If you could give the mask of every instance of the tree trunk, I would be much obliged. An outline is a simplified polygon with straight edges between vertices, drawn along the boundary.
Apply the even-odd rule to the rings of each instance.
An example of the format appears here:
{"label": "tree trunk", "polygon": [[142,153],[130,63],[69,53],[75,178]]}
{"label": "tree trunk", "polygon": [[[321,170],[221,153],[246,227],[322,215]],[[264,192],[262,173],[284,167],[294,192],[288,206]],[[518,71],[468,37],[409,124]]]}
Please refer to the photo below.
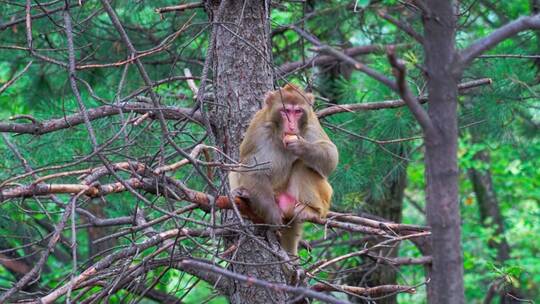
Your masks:
{"label": "tree trunk", "polygon": [[[510,248],[504,236],[504,224],[502,215],[500,210],[499,205],[493,185],[490,170],[469,169],[469,174],[479,207],[480,219],[482,224],[487,227],[493,227],[494,229],[495,236],[500,237],[500,241],[490,240],[488,244],[490,247],[497,250],[497,261],[503,263],[510,258]],[[487,164],[490,162],[489,152],[482,150],[475,154],[474,159],[478,160]],[[488,225],[488,219],[492,220]]]}
{"label": "tree trunk", "polygon": [[[472,168],[468,172],[479,207],[479,211],[481,223],[486,227],[494,227],[494,235],[500,240],[489,239],[488,246],[497,250],[497,260],[501,265],[510,258],[510,247],[505,236],[504,219],[502,215],[496,193],[493,185],[491,172],[488,168],[484,170]],[[496,293],[500,296],[500,303],[506,304],[509,303],[518,303],[520,298],[525,298],[522,291],[510,284],[506,284],[504,280],[500,284],[494,283],[483,303],[491,303]],[[490,164],[490,156],[488,150],[482,150],[475,154],[473,158],[486,164]],[[473,129],[471,132],[473,142],[479,142],[481,135]]]}
{"label": "tree trunk", "polygon": [[429,104],[428,113],[435,128],[435,133],[426,133],[425,152],[427,207],[427,221],[432,229],[432,267],[429,273],[430,279],[427,290],[429,303],[438,304],[457,304],[464,303],[463,268],[462,260],[460,215],[458,195],[457,138],[457,84],[460,74],[456,66],[455,38],[457,7],[454,1],[440,0],[425,1],[428,11],[424,16],[424,31],[425,39],[424,48],[426,59]]}
{"label": "tree trunk", "polygon": [[[211,108],[209,116],[212,125],[217,146],[234,159],[238,159],[239,147],[246,129],[253,114],[261,108],[264,94],[273,88],[273,82],[271,60],[271,50],[269,42],[269,1],[242,1],[223,0],[206,2],[209,15],[214,24],[214,49],[208,51],[213,52],[213,83],[215,95],[215,103]],[[272,282],[284,283],[286,280],[277,255],[262,246],[261,243],[277,252],[281,250],[274,234],[262,229],[256,229],[241,237],[235,237],[226,240],[226,247],[237,244],[237,250],[231,258],[240,263],[232,263],[229,268],[236,273]],[[261,288],[240,282],[233,282],[227,295],[231,303],[286,303],[288,295],[283,292]],[[234,220],[233,216],[229,213],[229,220]],[[253,240],[253,236],[258,237],[258,241]]]}

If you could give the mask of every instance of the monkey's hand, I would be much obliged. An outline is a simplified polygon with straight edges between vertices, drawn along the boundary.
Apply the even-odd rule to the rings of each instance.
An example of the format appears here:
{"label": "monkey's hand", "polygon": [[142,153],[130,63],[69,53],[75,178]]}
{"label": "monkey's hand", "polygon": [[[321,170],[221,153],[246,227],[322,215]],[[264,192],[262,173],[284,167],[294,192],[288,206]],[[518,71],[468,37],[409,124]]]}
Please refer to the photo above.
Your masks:
{"label": "monkey's hand", "polygon": [[305,154],[308,149],[309,143],[303,138],[299,136],[292,136],[288,137],[284,137],[284,143],[287,150],[288,150],[295,155],[300,157],[301,156]]}

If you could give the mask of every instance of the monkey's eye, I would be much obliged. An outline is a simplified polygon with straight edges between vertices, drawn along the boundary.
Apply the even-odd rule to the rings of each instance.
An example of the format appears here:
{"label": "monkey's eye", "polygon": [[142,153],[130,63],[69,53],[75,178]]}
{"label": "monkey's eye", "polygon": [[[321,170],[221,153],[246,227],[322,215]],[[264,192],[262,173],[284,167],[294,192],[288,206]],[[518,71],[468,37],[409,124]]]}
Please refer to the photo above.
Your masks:
{"label": "monkey's eye", "polygon": [[302,114],[303,112],[303,110],[301,109],[296,109],[295,112],[295,114]]}

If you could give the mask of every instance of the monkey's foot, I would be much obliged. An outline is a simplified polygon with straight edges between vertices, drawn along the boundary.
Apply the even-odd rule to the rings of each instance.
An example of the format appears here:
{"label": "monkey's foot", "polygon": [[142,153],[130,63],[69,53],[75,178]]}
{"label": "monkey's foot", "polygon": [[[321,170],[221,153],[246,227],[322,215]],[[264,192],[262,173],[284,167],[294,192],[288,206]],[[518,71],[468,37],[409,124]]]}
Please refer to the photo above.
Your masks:
{"label": "monkey's foot", "polygon": [[243,199],[248,199],[250,198],[250,194],[249,193],[246,189],[242,187],[240,187],[233,189],[230,193],[230,194],[233,198],[238,197],[242,198]]}

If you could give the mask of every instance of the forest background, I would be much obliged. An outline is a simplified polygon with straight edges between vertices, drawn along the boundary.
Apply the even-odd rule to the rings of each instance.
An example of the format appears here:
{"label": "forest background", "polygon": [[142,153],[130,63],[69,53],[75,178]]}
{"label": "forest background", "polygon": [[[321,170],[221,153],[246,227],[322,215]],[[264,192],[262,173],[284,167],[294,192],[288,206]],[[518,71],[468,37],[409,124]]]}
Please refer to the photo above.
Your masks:
{"label": "forest background", "polygon": [[[428,110],[428,82],[432,74],[425,62],[429,35],[424,26],[439,14],[429,7],[440,1],[259,1],[213,1],[182,3],[175,1],[102,1],[0,1],[0,153],[0,286],[1,300],[43,299],[74,302],[211,303],[254,303],[282,295],[289,300],[307,297],[323,302],[400,303],[454,303],[451,297],[439,302],[433,292],[446,296],[441,288],[428,291],[445,273],[462,279],[466,303],[540,301],[540,102],[540,33],[535,19],[474,56],[459,77],[457,104],[457,167],[459,229],[447,232],[460,241],[451,253],[461,257],[462,273],[435,267],[439,254],[424,244],[440,232],[430,233],[426,212],[426,128],[400,88],[402,83]],[[237,149],[246,123],[262,100],[264,91],[281,86],[290,81],[317,95],[315,107],[323,126],[340,151],[340,164],[329,180],[334,187],[333,216],[328,222],[306,223],[304,248],[295,269],[304,269],[300,282],[288,279],[275,260],[284,259],[272,238],[255,241],[261,232],[245,226],[226,202],[226,173],[237,166]],[[540,0],[510,1],[468,0],[455,5],[455,49],[465,49],[507,24],[540,13]],[[238,247],[251,248],[269,264],[243,257]],[[238,286],[257,286],[253,295]],[[255,267],[273,273],[251,273]]]}

